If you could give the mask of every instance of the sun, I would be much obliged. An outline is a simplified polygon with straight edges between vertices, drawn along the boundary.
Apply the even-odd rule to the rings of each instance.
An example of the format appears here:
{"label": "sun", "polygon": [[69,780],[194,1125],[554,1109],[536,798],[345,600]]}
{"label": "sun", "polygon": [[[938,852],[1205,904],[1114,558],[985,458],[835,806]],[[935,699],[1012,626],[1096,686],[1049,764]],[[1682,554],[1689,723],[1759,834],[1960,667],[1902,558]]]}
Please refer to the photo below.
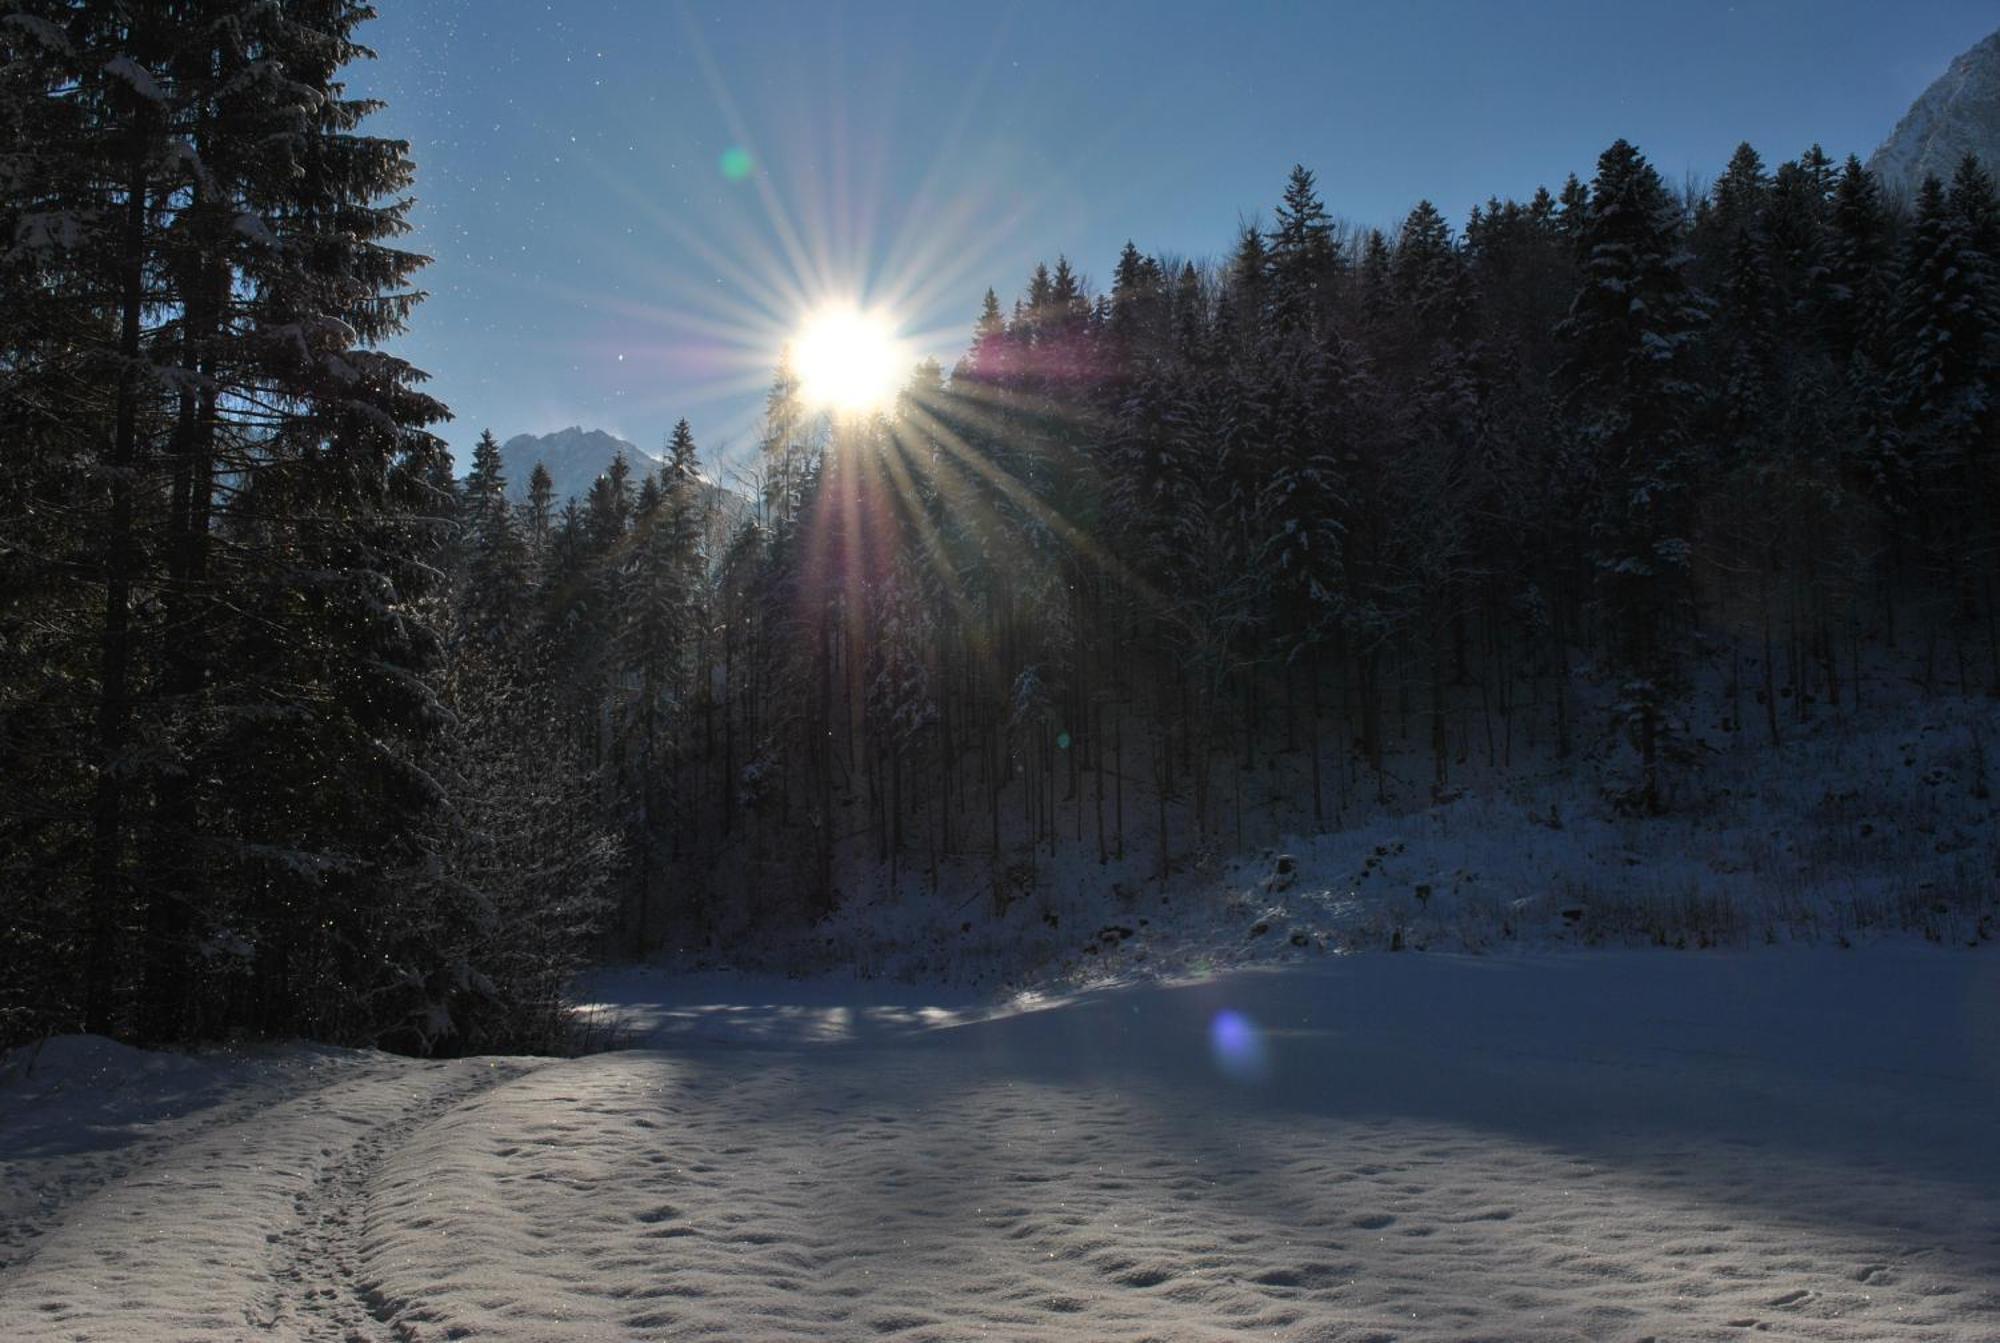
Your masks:
{"label": "sun", "polygon": [[848,414],[864,414],[884,408],[893,400],[908,373],[910,360],[887,317],[848,304],[825,306],[805,317],[791,342],[791,359],[803,399],[810,405]]}

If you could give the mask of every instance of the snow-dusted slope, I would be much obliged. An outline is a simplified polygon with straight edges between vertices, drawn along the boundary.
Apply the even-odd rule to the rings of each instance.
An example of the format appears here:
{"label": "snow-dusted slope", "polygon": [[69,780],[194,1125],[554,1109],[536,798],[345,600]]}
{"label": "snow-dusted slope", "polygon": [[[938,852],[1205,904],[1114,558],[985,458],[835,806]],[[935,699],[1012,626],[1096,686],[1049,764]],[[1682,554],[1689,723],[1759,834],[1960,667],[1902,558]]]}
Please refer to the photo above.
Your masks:
{"label": "snow-dusted slope", "polygon": [[[1719,953],[1623,952],[1498,958],[1372,955],[984,1009],[888,990],[627,976],[607,988],[651,1000],[626,1013],[648,1047],[526,1069],[361,1059],[347,1084],[208,1131],[69,1209],[0,1279],[0,1336],[11,1340],[520,1339],[1698,1339],[1964,1340],[2000,1337],[2000,961],[1983,952],[1902,947]],[[0,1091],[0,1128],[18,1140],[36,1119],[14,1090]],[[42,1096],[42,1121],[55,1129],[80,1099]]]}
{"label": "snow-dusted slope", "polygon": [[2000,30],[1954,59],[1946,71],[1918,98],[1887,139],[1870,158],[1868,166],[1893,188],[1914,188],[1928,174],[1947,181],[1966,152],[1975,153],[1991,169],[2000,169]]}
{"label": "snow-dusted slope", "polygon": [[[864,835],[835,864],[841,905],[814,926],[755,918],[754,887],[743,904],[722,907],[714,942],[671,953],[679,968],[854,974],[933,985],[1076,986],[1259,963],[1308,962],[1338,951],[1408,949],[1510,953],[1562,946],[1750,947],[1795,942],[1833,946],[1915,938],[1951,945],[2000,944],[2000,780],[1994,776],[2000,705],[1984,696],[1886,697],[1798,723],[1787,705],[1781,748],[1744,733],[1702,742],[1666,817],[1630,817],[1614,801],[1633,775],[1622,745],[1563,764],[1518,750],[1510,772],[1483,771],[1480,748],[1455,764],[1466,791],[1436,804],[1405,783],[1430,767],[1417,753],[1390,759],[1390,778],[1408,801],[1376,803],[1363,770],[1327,789],[1347,794],[1332,825],[1318,833],[1265,833],[1264,848],[1189,854],[1195,835],[1177,828],[1175,869],[1162,883],[1149,796],[1128,784],[1126,854],[1100,864],[1092,838],[1089,776],[1065,804],[1063,844],[998,872],[985,851],[941,861],[935,883],[920,861],[905,861],[893,879]],[[1297,777],[1259,769],[1244,785],[1257,820],[1256,793],[1288,797]],[[1729,711],[1729,696],[1707,688],[1689,708],[1696,722]]]}

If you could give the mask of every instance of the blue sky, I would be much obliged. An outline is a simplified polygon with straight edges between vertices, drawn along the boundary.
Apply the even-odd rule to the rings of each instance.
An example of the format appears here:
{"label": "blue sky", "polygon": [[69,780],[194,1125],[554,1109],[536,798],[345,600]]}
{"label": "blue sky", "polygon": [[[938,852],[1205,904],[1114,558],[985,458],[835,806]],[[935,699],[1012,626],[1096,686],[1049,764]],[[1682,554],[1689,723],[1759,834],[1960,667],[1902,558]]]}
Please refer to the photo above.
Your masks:
{"label": "blue sky", "polygon": [[[1294,161],[1314,169],[1331,210],[1360,224],[1390,225],[1426,196],[1458,223],[1474,203],[1589,174],[1597,152],[1619,135],[1635,140],[1670,179],[1713,176],[1743,138],[1776,163],[1817,140],[1836,156],[1869,152],[1947,62],[2000,24],[1994,0],[1696,2],[1325,0],[1320,3],[777,3],[677,4],[632,0],[380,0],[382,16],[361,31],[380,58],[350,70],[350,88],[389,100],[370,129],[410,140],[419,169],[413,245],[437,259],[422,279],[432,296],[397,349],[426,369],[458,418],[444,432],[461,453],[484,426],[504,436],[577,424],[610,429],[652,450],[685,414],[709,456],[747,450],[775,351],[805,306],[851,293],[888,307],[920,348],[955,359],[988,284],[1010,300],[1036,261],[1061,254],[1102,282],[1127,236],[1149,252],[1202,256],[1225,251],[1239,219],[1267,213]],[[730,150],[748,152],[748,175],[724,172]]]}

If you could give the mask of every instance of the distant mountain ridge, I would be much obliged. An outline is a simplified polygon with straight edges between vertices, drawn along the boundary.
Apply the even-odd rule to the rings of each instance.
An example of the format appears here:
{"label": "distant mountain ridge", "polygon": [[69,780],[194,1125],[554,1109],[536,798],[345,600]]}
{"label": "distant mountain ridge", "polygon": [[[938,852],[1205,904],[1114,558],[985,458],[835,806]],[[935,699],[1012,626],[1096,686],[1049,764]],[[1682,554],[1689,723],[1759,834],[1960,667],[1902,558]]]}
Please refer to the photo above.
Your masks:
{"label": "distant mountain ridge", "polygon": [[2000,172],[2000,31],[1995,32],[1953,60],[1946,72],[1926,89],[1867,163],[1890,189],[1912,189],[1932,174],[1947,182],[1966,153],[1976,154],[1989,171]]}
{"label": "distant mountain ridge", "polygon": [[573,426],[547,434],[516,434],[501,445],[503,467],[511,499],[526,500],[531,472],[538,462],[546,467],[554,483],[554,499],[558,508],[568,498],[584,499],[595,480],[609,470],[615,457],[622,452],[631,465],[634,481],[657,468],[658,459],[630,442],[602,430]]}
{"label": "distant mountain ridge", "polygon": [[[643,477],[658,470],[662,459],[606,431],[575,426],[544,435],[517,434],[501,444],[503,470],[509,499],[525,502],[533,469],[538,462],[547,467],[553,482],[553,501],[557,511],[571,497],[582,503],[595,481],[609,470],[613,461],[622,452],[631,467],[631,488],[636,492]],[[719,555],[730,536],[753,515],[754,502],[739,492],[707,480],[702,484],[709,504],[708,539],[712,554]]]}

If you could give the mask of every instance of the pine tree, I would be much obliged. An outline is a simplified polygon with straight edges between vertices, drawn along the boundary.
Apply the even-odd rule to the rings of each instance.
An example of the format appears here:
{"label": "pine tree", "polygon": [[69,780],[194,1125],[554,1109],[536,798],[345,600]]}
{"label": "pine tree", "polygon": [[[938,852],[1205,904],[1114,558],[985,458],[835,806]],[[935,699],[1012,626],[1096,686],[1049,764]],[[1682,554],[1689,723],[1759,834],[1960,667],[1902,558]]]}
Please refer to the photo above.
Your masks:
{"label": "pine tree", "polygon": [[529,592],[529,549],[507,499],[507,486],[499,446],[490,431],[483,431],[475,445],[472,468],[464,484],[464,501],[460,511],[461,549],[465,556],[460,565],[462,591],[459,600],[466,636],[493,645],[511,644],[526,636]]}
{"label": "pine tree", "polygon": [[1229,315],[1229,335],[1233,352],[1239,363],[1254,360],[1263,341],[1270,316],[1269,279],[1269,258],[1262,231],[1252,222],[1241,228],[1229,265],[1223,296]]}
{"label": "pine tree", "polygon": [[674,426],[659,473],[656,506],[645,513],[634,532],[619,591],[616,634],[621,680],[635,687],[630,701],[621,706],[620,737],[630,745],[621,755],[627,790],[627,848],[634,858],[638,905],[631,923],[636,950],[646,951],[653,936],[657,877],[672,856],[679,830],[674,792],[677,731],[685,725],[689,703],[687,662],[697,647],[704,564],[698,455],[689,423],[684,418]]}
{"label": "pine tree", "polygon": [[1662,805],[1658,766],[1670,705],[1680,690],[1686,661],[1677,643],[1691,600],[1691,503],[1699,465],[1692,429],[1697,390],[1690,380],[1695,341],[1705,322],[1706,312],[1683,275],[1679,212],[1654,170],[1635,147],[1620,139],[1602,154],[1579,235],[1586,275],[1560,331],[1569,349],[1562,376],[1569,422],[1591,467],[1594,497],[1590,524],[1598,591],[1626,682],[1623,716],[1632,726],[1641,760],[1640,802],[1650,812]]}
{"label": "pine tree", "polygon": [[1906,422],[1945,454],[1977,440],[1993,400],[1987,372],[1991,369],[1995,295],[1991,260],[1981,245],[1993,187],[1975,160],[1968,158],[1961,166],[1949,195],[1940,181],[1928,177],[1918,191],[1913,226],[1906,251],[1895,322],[1899,352],[1897,374]]}
{"label": "pine tree", "polygon": [[1832,162],[1817,143],[1797,159],[1781,164],[1773,178],[1767,214],[1766,230],[1776,264],[1781,268],[1782,288],[1800,302],[1818,302],[1828,281],[1825,231],[1834,201],[1838,178]]}
{"label": "pine tree", "polygon": [[781,360],[766,396],[763,427],[759,444],[759,463],[763,475],[762,504],[765,520],[775,534],[785,534],[795,523],[816,464],[817,447],[800,400],[800,385],[788,362]]}
{"label": "pine tree", "polygon": [[1464,266],[1448,225],[1429,201],[1420,201],[1407,217],[1399,233],[1390,278],[1397,305],[1410,318],[1419,337],[1427,343],[1461,336],[1469,302]]}
{"label": "pine tree", "polygon": [[[44,435],[34,451],[48,467],[87,457],[104,488],[81,497],[79,536],[101,581],[94,622],[75,627],[93,645],[89,897],[81,972],[85,1025],[168,1036],[238,1024],[347,1033],[379,962],[368,960],[389,870],[406,858],[437,801],[416,764],[440,721],[425,681],[437,648],[417,610],[443,542],[443,446],[425,430],[444,410],[416,388],[422,375],[382,350],[417,300],[405,283],[421,261],[388,244],[403,229],[411,171],[402,145],[357,133],[373,105],[344,95],[337,72],[362,52],[352,37],[367,8],[338,0],[288,7],[215,0],[192,22],[174,8],[55,7],[2,26],[27,59],[9,62],[1,112],[9,193],[28,210],[10,227],[9,280],[37,290],[0,363],[81,379],[73,445]],[[42,364],[35,341],[57,339],[65,369]],[[343,795],[344,808],[314,805],[320,789]]]}
{"label": "pine tree", "polygon": [[1721,431],[1730,459],[1756,461],[1764,456],[1767,437],[1777,428],[1778,330],[1783,296],[1779,293],[1767,233],[1761,212],[1732,222],[1718,209],[1717,259],[1721,265],[1716,308],[1715,362],[1721,384],[1720,413]]}
{"label": "pine tree", "polygon": [[1828,288],[1821,308],[1823,333],[1836,361],[1844,366],[1858,355],[1879,364],[1884,357],[1893,280],[1894,236],[1892,219],[1882,202],[1878,183],[1856,156],[1849,156],[1837,181],[1829,213]]}
{"label": "pine tree", "polygon": [[544,463],[537,461],[530,473],[527,498],[524,508],[524,517],[530,549],[539,556],[546,548],[551,534],[553,502],[553,480]]}
{"label": "pine tree", "polygon": [[1122,249],[1113,279],[1110,335],[1123,373],[1133,372],[1136,362],[1150,355],[1143,345],[1144,336],[1157,328],[1163,286],[1160,266],[1155,259],[1141,254],[1129,239]]}
{"label": "pine tree", "polygon": [[1726,248],[1740,231],[1762,229],[1771,191],[1771,181],[1760,155],[1749,143],[1738,144],[1724,173],[1717,180],[1701,212],[1699,225],[1712,230]]}
{"label": "pine tree", "polygon": [[419,1053],[446,1047],[561,1049],[567,1042],[564,991],[602,922],[619,851],[597,810],[597,777],[563,720],[549,645],[537,631],[529,548],[521,521],[507,505],[499,452],[489,433],[481,435],[468,476],[448,616],[442,696],[454,726],[427,766],[450,792],[453,809],[429,839],[440,862],[418,880],[417,893],[432,921],[451,930],[432,968],[405,989],[416,1006],[384,1036],[386,1042]]}
{"label": "pine tree", "polygon": [[1567,176],[1558,196],[1554,219],[1558,232],[1575,246],[1580,246],[1589,216],[1591,196],[1589,188],[1573,173]]}
{"label": "pine tree", "polygon": [[1903,263],[1894,321],[1895,361],[1891,379],[1899,409],[1902,441],[1913,457],[1932,535],[1925,538],[1945,594],[1943,606],[1961,630],[1984,609],[1995,680],[2000,680],[2000,617],[1994,610],[1993,566],[2000,562],[1993,511],[2000,495],[1996,486],[2000,414],[2000,272],[1994,259],[2000,248],[2000,208],[1991,179],[1972,155],[1961,161],[1949,189],[1932,176],[1920,186]]}
{"label": "pine tree", "polygon": [[472,467],[465,480],[466,507],[470,516],[477,517],[499,506],[505,499],[507,485],[500,448],[490,429],[482,430],[474,446]]}
{"label": "pine tree", "polygon": [[600,553],[609,553],[625,536],[632,518],[631,465],[621,450],[615,454],[609,468],[594,480],[586,499],[585,509],[590,540]]}
{"label": "pine tree", "polygon": [[1270,235],[1270,266],[1276,322],[1281,331],[1316,332],[1334,303],[1343,260],[1332,222],[1316,190],[1314,175],[1300,164],[1292,169],[1282,200],[1275,213],[1276,225]]}
{"label": "pine tree", "polygon": [[658,471],[647,473],[643,476],[633,508],[634,530],[642,530],[650,524],[662,503],[664,496]]}
{"label": "pine tree", "polygon": [[1387,325],[1395,300],[1393,285],[1394,259],[1388,238],[1380,229],[1370,229],[1365,236],[1355,284],[1357,306],[1363,324],[1378,330]]}
{"label": "pine tree", "polygon": [[975,326],[971,349],[959,376],[971,381],[998,384],[1006,378],[1008,371],[1006,343],[1007,339],[1006,321],[995,293],[990,287],[984,294],[982,312]]}

